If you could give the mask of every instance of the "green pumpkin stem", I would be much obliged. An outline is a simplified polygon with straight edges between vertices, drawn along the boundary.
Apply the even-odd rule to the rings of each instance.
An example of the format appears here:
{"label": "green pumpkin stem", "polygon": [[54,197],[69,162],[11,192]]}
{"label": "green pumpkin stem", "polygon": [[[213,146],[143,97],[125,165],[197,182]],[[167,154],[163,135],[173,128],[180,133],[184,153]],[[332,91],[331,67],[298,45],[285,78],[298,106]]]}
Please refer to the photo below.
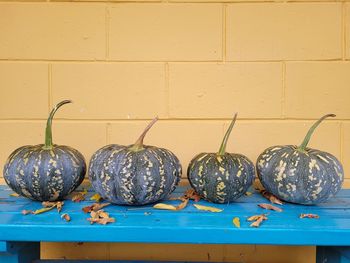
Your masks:
{"label": "green pumpkin stem", "polygon": [[312,125],[305,137],[303,141],[299,147],[297,148],[301,151],[305,151],[306,148],[308,143],[309,143],[311,137],[313,133],[320,123],[325,119],[329,117],[336,117],[336,115],[334,114],[327,114],[322,117]]}
{"label": "green pumpkin stem", "polygon": [[222,142],[220,148],[218,152],[218,155],[224,155],[226,150],[226,146],[233,127],[237,118],[237,114],[236,112],[231,123],[228,129],[227,130]]}
{"label": "green pumpkin stem", "polygon": [[45,144],[43,148],[46,149],[52,149],[53,145],[52,136],[52,120],[56,112],[59,108],[65,104],[69,103],[73,103],[72,102],[71,100],[66,100],[62,101],[55,106],[50,113],[49,118],[48,116],[47,122],[45,136]]}
{"label": "green pumpkin stem", "polygon": [[143,146],[143,141],[145,136],[147,133],[155,123],[157,120],[158,122],[158,116],[154,118],[148,125],[138,139],[130,148],[130,150],[135,151],[139,151],[145,148]]}

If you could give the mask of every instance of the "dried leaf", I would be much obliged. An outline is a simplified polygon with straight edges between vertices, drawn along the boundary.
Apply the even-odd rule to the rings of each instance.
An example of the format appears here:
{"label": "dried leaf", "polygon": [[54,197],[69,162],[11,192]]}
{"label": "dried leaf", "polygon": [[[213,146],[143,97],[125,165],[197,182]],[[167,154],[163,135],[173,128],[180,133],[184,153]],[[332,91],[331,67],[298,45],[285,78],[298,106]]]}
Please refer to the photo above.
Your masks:
{"label": "dried leaf", "polygon": [[60,213],[64,204],[64,202],[57,202],[57,203],[56,207],[58,212]]}
{"label": "dried leaf", "polygon": [[270,204],[269,204],[261,203],[263,204],[258,204],[258,206],[264,209],[277,211],[278,212],[282,212],[283,210],[281,208],[274,206]]}
{"label": "dried leaf", "polygon": [[93,196],[89,199],[96,202],[100,202],[104,199],[97,193],[93,195]]}
{"label": "dried leaf", "polygon": [[85,200],[85,197],[87,193],[87,189],[83,189],[83,191],[79,192],[75,192],[72,197],[72,201],[75,202],[80,202]]}
{"label": "dried leaf", "polygon": [[72,219],[70,217],[69,214],[65,213],[61,215],[61,218],[68,222]]}
{"label": "dried leaf", "polygon": [[198,202],[201,198],[199,194],[193,189],[191,189],[193,188],[189,189],[185,192],[184,197],[195,201],[196,202]]}
{"label": "dried leaf", "polygon": [[101,218],[109,218],[109,213],[106,212],[102,210],[99,210],[98,212],[98,216]]}
{"label": "dried leaf", "polygon": [[31,210],[22,210],[22,214],[25,215],[31,214],[34,212]]}
{"label": "dried leaf", "polygon": [[82,210],[86,213],[88,213],[92,211],[97,211],[111,204],[109,203],[96,203],[92,204],[93,205],[83,207]]}
{"label": "dried leaf", "polygon": [[253,193],[248,191],[244,194],[247,196],[251,196]]}
{"label": "dried leaf", "polygon": [[106,225],[104,224],[111,223],[115,222],[115,219],[109,217],[109,213],[108,213],[103,210],[94,211],[92,210],[90,214],[91,217],[87,219],[92,224],[96,223]]}
{"label": "dried leaf", "polygon": [[249,225],[251,226],[249,227],[259,227],[260,225],[263,221],[268,219],[266,215],[267,214],[261,214],[259,215],[255,215],[251,216],[246,220],[249,221],[255,221]]}
{"label": "dried leaf", "polygon": [[261,215],[252,215],[254,216],[250,216],[247,220],[248,221],[254,221],[260,218]]}
{"label": "dried leaf", "polygon": [[16,193],[12,193],[8,196],[15,197],[19,197],[20,195]]}
{"label": "dried leaf", "polygon": [[42,203],[43,207],[56,207],[58,212],[60,213],[64,204],[65,203],[61,201],[53,202],[49,201],[45,201],[43,202]]}
{"label": "dried leaf", "polygon": [[307,214],[300,214],[300,218],[310,218],[319,219],[320,218],[319,215],[315,214],[311,214],[309,213]]}
{"label": "dried leaf", "polygon": [[43,201],[45,202],[42,202],[42,206],[45,207],[50,207],[55,206],[58,204],[55,202],[47,201]]}
{"label": "dried leaf", "polygon": [[155,205],[154,204],[153,208],[165,210],[175,210],[173,211],[177,210],[175,206],[162,203],[159,203]]}
{"label": "dried leaf", "polygon": [[88,222],[89,220],[91,224],[97,223],[99,224],[106,225],[108,223],[113,223],[115,222],[115,218],[87,218]]}
{"label": "dried leaf", "polygon": [[272,203],[276,204],[283,205],[283,202],[275,196],[267,191],[265,190],[260,190],[260,192],[263,196],[264,197],[270,201]]}
{"label": "dried leaf", "polygon": [[251,224],[250,223],[250,227],[259,227],[262,222],[263,222],[264,218],[263,217],[259,217],[258,219]]}
{"label": "dried leaf", "polygon": [[240,228],[241,227],[240,222],[240,221],[239,217],[234,217],[232,222],[233,222],[234,225],[238,228]]}
{"label": "dried leaf", "polygon": [[197,209],[205,211],[216,212],[221,212],[224,210],[220,209],[214,207],[206,206],[195,204],[193,204]]}
{"label": "dried leaf", "polygon": [[266,214],[261,214],[259,215],[255,215],[251,216],[246,220],[249,221],[255,221],[262,217],[266,219],[265,220],[267,219]]}
{"label": "dried leaf", "polygon": [[34,211],[33,214],[40,214],[51,210],[56,206],[53,206],[49,207],[44,207],[40,209]]}
{"label": "dried leaf", "polygon": [[180,203],[177,207],[176,205],[176,210],[180,210],[184,209],[187,205],[189,201],[189,199],[185,199],[181,202],[183,203]]}

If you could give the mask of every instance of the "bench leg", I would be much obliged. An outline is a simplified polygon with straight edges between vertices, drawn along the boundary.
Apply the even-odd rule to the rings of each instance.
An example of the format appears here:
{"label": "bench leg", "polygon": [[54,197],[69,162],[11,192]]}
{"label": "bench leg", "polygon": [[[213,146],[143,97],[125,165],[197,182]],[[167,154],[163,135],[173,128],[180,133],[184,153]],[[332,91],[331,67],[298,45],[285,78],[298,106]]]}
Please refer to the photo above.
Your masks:
{"label": "bench leg", "polygon": [[31,263],[35,260],[40,259],[40,242],[12,242],[0,241],[0,262],[3,263]]}
{"label": "bench leg", "polygon": [[322,246],[317,246],[316,249],[316,262],[319,263],[350,263],[350,247],[342,247]]}

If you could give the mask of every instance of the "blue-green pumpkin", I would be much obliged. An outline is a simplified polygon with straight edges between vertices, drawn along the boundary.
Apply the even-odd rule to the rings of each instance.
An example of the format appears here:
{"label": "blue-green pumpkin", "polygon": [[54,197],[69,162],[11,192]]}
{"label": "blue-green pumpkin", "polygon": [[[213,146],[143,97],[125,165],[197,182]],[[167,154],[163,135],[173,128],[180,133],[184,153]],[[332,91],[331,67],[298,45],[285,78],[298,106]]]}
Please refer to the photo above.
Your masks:
{"label": "blue-green pumpkin", "polygon": [[342,165],[336,157],[329,153],[307,147],[312,134],[319,124],[327,117],[335,117],[335,114],[328,114],[319,119],[309,130],[300,146],[293,145],[277,146],[269,147],[258,157],[256,166],[259,179],[266,190],[281,199],[285,201],[293,203],[310,205],[320,203],[335,195],[341,189],[344,178],[344,174]]}
{"label": "blue-green pumpkin", "polygon": [[179,182],[181,177],[181,166],[179,160],[172,152],[167,149],[144,145],[143,141],[147,132],[158,119],[156,117],[146,128],[134,145],[125,146],[114,144],[108,145],[98,150],[91,158],[89,169],[89,177],[93,188],[98,193],[106,200],[115,204],[124,205],[143,205],[153,203],[168,197],[174,190]]}
{"label": "blue-green pumpkin", "polygon": [[187,173],[190,184],[200,196],[209,201],[216,203],[229,203],[234,201],[245,193],[252,184],[255,176],[254,164],[245,155],[234,153],[227,153],[226,148],[227,142],[237,117],[236,113],[224,137],[218,153],[201,153],[195,156],[191,161],[188,167]]}
{"label": "blue-green pumpkin", "polygon": [[31,199],[39,201],[52,201],[61,200],[80,185],[84,178],[86,170],[86,166],[84,158],[82,154],[72,147],[53,144],[52,137],[52,120],[57,110],[63,105],[72,101],[66,100],[59,103],[54,107],[49,116],[47,121],[45,139],[45,144],[25,146],[18,148],[9,156],[4,168],[4,178],[9,187],[18,194]]}

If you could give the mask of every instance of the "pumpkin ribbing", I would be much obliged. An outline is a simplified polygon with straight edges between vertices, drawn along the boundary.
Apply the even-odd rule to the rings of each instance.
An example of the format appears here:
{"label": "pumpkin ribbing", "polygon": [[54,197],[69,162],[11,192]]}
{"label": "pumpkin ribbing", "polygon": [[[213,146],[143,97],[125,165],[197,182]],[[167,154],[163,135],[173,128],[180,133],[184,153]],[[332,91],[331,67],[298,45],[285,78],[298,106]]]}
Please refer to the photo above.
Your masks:
{"label": "pumpkin ribbing", "polygon": [[52,142],[52,120],[55,113],[62,105],[71,102],[67,100],[57,104],[51,112],[47,121],[45,143],[33,146],[24,146],[17,149],[9,156],[4,168],[4,175],[5,181],[16,193],[35,200],[42,201],[53,201],[62,199],[74,190],[83,181],[86,169],[84,157],[76,150],[68,146],[54,145]]}
{"label": "pumpkin ribbing", "polygon": [[108,145],[98,150],[91,158],[89,169],[89,177],[93,187],[103,198],[115,204],[130,205],[142,205],[152,203],[165,198],[172,192],[173,192],[181,177],[181,166],[176,156],[169,150],[152,146],[144,145],[143,140],[146,134],[153,125],[159,118],[155,118],[145,129],[135,144],[127,146],[118,145],[116,144]]}
{"label": "pumpkin ribbing", "polygon": [[328,117],[335,117],[335,114],[327,114],[313,124],[306,135],[302,143],[299,147],[294,145],[278,146],[269,147],[258,157],[256,166],[259,178],[265,189],[285,201],[302,204],[314,204],[326,201],[330,197],[335,195],[341,188],[344,177],[342,165],[332,154],[306,147],[313,133],[320,123]]}
{"label": "pumpkin ribbing", "polygon": [[199,154],[192,159],[189,165],[187,174],[191,185],[196,191],[200,195],[207,200],[216,203],[228,203],[235,200],[244,194],[252,183],[255,174],[254,165],[246,156],[240,154],[228,153],[226,151],[226,146],[237,117],[236,113],[222,141],[219,151],[216,153],[203,153]]}

